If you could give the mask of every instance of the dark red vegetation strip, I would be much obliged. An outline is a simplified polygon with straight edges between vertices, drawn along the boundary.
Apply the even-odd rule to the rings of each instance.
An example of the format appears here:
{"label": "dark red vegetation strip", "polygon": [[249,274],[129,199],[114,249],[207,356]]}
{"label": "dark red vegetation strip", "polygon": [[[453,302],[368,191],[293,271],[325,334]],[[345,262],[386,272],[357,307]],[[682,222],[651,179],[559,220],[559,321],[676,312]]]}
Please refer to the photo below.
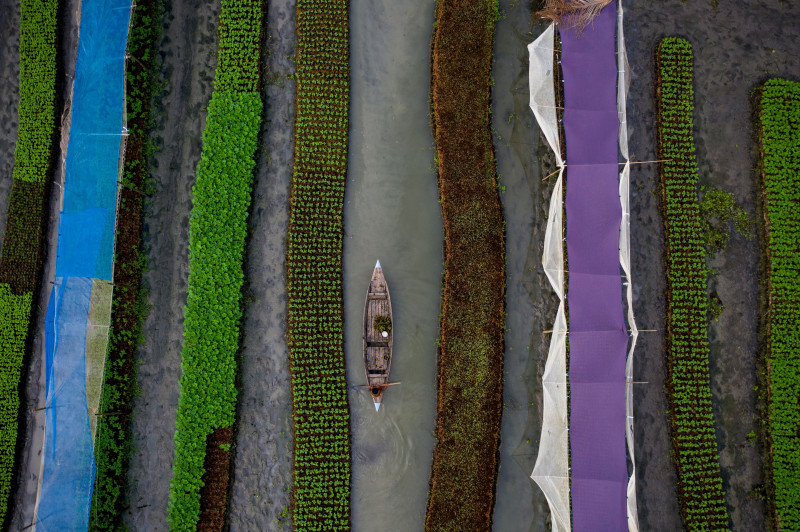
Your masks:
{"label": "dark red vegetation strip", "polygon": [[141,340],[142,325],[146,312],[146,303],[141,287],[141,277],[145,267],[145,258],[142,241],[143,203],[149,179],[148,156],[151,149],[149,134],[151,119],[151,101],[155,88],[155,63],[154,47],[159,34],[161,0],[139,0],[133,11],[128,42],[129,59],[126,64],[126,93],[128,137],[125,146],[122,183],[119,189],[114,266],[114,285],[110,334],[95,442],[95,457],[97,468],[90,517],[90,530],[119,530],[122,526],[122,515],[126,508],[127,476],[131,445],[130,425],[135,384],[135,352]]}
{"label": "dark red vegetation strip", "polygon": [[505,267],[504,262],[504,221],[499,197],[490,125],[490,82],[494,28],[498,6],[494,0],[440,0],[437,7],[432,60],[432,101],[439,173],[439,184],[445,232],[445,265],[442,299],[441,335],[438,359],[438,387],[437,440],[432,468],[426,530],[490,530],[494,498],[502,408],[502,393]]}
{"label": "dark red vegetation strip", "polygon": [[206,452],[204,464],[205,473],[202,478],[203,486],[200,490],[200,498],[201,512],[197,528],[197,532],[210,532],[222,530],[224,525],[231,466],[231,453],[230,449],[233,442],[233,427],[217,428],[207,437]]}

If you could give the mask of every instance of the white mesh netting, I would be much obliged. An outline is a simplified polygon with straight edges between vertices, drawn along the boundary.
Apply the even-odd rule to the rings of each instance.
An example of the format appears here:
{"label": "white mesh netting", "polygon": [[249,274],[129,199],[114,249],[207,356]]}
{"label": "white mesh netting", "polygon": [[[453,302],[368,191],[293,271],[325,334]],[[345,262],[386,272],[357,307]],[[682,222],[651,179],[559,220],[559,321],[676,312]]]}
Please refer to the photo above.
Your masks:
{"label": "white mesh netting", "polygon": [[[558,532],[571,530],[569,492],[568,409],[566,379],[566,345],[567,325],[564,310],[564,276],[562,216],[562,184],[564,165],[561,156],[555,100],[553,63],[555,28],[551,25],[528,47],[530,63],[529,77],[530,91],[530,106],[544,135],[555,155],[559,171],[550,202],[542,262],[545,272],[559,299],[559,305],[553,326],[553,330],[543,377],[543,423],[537,459],[531,477],[541,488],[548,502],[552,517],[552,531]],[[626,279],[627,321],[632,335],[626,363],[626,436],[629,456],[633,466],[627,489],[628,528],[630,532],[638,532],[635,474],[633,418],[633,354],[638,336],[638,332],[633,313],[630,256],[630,220],[629,197],[630,168],[626,116],[626,105],[630,76],[623,30],[623,8],[620,0],[618,4],[617,51],[618,81],[619,147],[625,163],[620,174],[619,192],[622,210],[620,237],[620,264]]]}
{"label": "white mesh netting", "polygon": [[570,531],[569,472],[566,368],[566,342],[567,326],[564,307],[564,266],[562,242],[562,182],[564,165],[561,157],[554,89],[554,28],[551,24],[528,48],[530,59],[530,106],[550,146],[554,151],[559,172],[551,197],[546,229],[542,261],[545,272],[559,299],[559,304],[553,327],[548,355],[543,376],[543,422],[537,459],[531,477],[543,491],[548,502],[552,517],[552,531],[557,532]]}
{"label": "white mesh netting", "polygon": [[624,31],[624,14],[621,0],[618,2],[617,41],[618,87],[619,141],[620,151],[625,163],[620,174],[619,191],[622,210],[622,217],[620,235],[620,264],[625,276],[627,311],[627,319],[630,332],[630,342],[626,362],[626,437],[629,456],[632,467],[627,489],[627,503],[628,527],[630,532],[639,532],[636,496],[636,472],[634,454],[633,399],[633,356],[639,332],[634,318],[630,256],[630,213],[629,196],[630,168],[626,114],[627,96],[630,84],[630,70],[625,46]]}

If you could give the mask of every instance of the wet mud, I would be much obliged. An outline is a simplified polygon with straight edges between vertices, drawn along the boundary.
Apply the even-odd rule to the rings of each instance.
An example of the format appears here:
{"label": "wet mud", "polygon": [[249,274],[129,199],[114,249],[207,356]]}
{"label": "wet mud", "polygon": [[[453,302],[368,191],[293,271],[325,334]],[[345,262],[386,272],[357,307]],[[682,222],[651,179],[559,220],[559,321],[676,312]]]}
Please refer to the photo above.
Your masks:
{"label": "wet mud", "polygon": [[536,460],[541,429],[542,403],[541,377],[549,348],[549,336],[541,331],[551,329],[558,302],[541,266],[542,247],[552,182],[542,182],[542,177],[551,171],[546,164],[548,150],[529,105],[528,58],[527,47],[547,25],[532,22],[528,3],[510,0],[500,0],[501,19],[497,22],[494,53],[492,100],[492,122],[499,180],[506,223],[506,348],[504,362],[504,404],[496,503],[493,516],[493,530],[498,531],[549,531],[549,510],[544,495],[530,477]]}
{"label": "wet mud", "polygon": [[6,224],[8,203],[12,181],[12,173],[14,161],[14,152],[17,136],[19,92],[19,51],[20,3],[15,0],[0,0],[0,35],[4,36],[0,44],[0,249],[2,249],[3,238]]}
{"label": "wet mud", "polygon": [[[627,108],[632,160],[655,160],[655,124],[653,86],[653,50],[662,37],[676,35],[685,37],[694,45],[695,135],[701,183],[731,192],[749,213],[755,213],[757,194],[754,152],[752,90],[765,79],[776,76],[800,79],[800,56],[796,53],[800,37],[800,7],[794,2],[774,0],[728,3],[700,0],[689,2],[628,0],[624,3],[626,40],[633,77]],[[719,273],[710,282],[710,290],[715,290],[727,308],[718,321],[709,326],[711,382],[718,447],[731,524],[733,530],[763,530],[765,526],[765,504],[750,492],[764,482],[763,462],[758,448],[748,441],[747,433],[755,429],[758,417],[757,378],[757,334],[759,241],[734,235],[725,251],[718,253],[708,264]],[[665,369],[663,346],[664,280],[662,227],[656,199],[657,169],[652,163],[631,167],[631,215],[634,303],[639,328],[660,330],[640,335],[634,367],[634,380],[649,382],[634,389],[639,520],[643,530],[676,530],[680,528],[673,466],[669,456],[670,445],[663,388]]]}
{"label": "wet mud", "polygon": [[265,23],[263,98],[265,109],[250,212],[243,295],[242,348],[239,363],[239,388],[233,480],[230,493],[229,512],[230,530],[291,531],[289,508],[292,485],[292,435],[290,378],[288,368],[288,352],[285,339],[286,311],[285,245],[287,228],[289,186],[293,161],[293,129],[295,114],[295,83],[290,78],[294,72],[295,36],[294,1],[276,0],[268,2]]}
{"label": "wet mud", "polygon": [[144,325],[144,344],[137,355],[137,381],[140,392],[134,401],[133,448],[129,473],[129,511],[125,516],[126,525],[133,530],[167,530],[167,509],[174,451],[174,427],[179,393],[180,359],[183,329],[183,308],[186,303],[188,270],[188,232],[193,186],[202,145],[201,139],[216,63],[218,2],[203,2],[199,0],[167,0],[162,19],[162,36],[157,48],[162,65],[159,80],[162,86],[154,101],[153,112],[155,121],[152,138],[157,151],[151,161],[153,193],[145,205],[144,240],[147,251],[148,268],[143,277],[143,283],[148,292],[149,315]]}

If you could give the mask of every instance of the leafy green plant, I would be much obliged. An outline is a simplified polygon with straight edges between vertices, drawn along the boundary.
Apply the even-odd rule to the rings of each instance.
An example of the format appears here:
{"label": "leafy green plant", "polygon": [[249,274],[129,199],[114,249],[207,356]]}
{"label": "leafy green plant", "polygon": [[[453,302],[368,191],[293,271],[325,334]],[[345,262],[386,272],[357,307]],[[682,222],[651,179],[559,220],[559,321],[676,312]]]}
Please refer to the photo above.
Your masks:
{"label": "leafy green plant", "polygon": [[19,384],[21,367],[24,359],[25,342],[28,334],[32,296],[30,292],[15,296],[7,284],[0,282],[0,350],[3,354],[0,364],[0,451],[0,500],[3,504],[1,516],[5,517],[6,506],[13,482],[13,461],[17,438],[19,402]]}
{"label": "leafy green plant", "polygon": [[717,322],[725,309],[725,305],[724,304],[716,293],[712,293],[710,296],[710,314],[712,322]]}
{"label": "leafy green plant", "polygon": [[375,331],[382,332],[391,332],[392,328],[392,319],[388,316],[375,316],[373,323],[373,327]]}
{"label": "leafy green plant", "polygon": [[350,530],[350,435],[343,339],[342,256],[343,230],[342,221],[347,159],[349,94],[349,29],[347,0],[297,0],[296,106],[294,167],[292,177],[287,255],[288,325],[289,364],[291,375],[295,450],[294,454],[293,523],[298,531],[317,530]]}
{"label": "leafy green plant", "polygon": [[169,519],[171,530],[194,530],[200,513],[200,489],[204,468],[207,436],[215,429],[231,426],[234,421],[236,396],[235,375],[241,313],[240,302],[243,279],[242,265],[255,154],[261,120],[262,105],[259,93],[239,93],[228,91],[214,91],[208,110],[206,127],[203,134],[203,149],[193,190],[194,200],[190,221],[188,299],[185,314],[179,402],[175,438],[175,458],[170,492]]}
{"label": "leafy green plant", "polygon": [[0,351],[3,355],[0,364],[0,525],[4,524],[15,465],[19,407],[19,389],[26,342],[34,310],[31,303],[36,297],[42,263],[43,237],[47,219],[46,207],[52,168],[56,113],[56,77],[57,31],[59,4],[57,0],[21,0],[20,8],[18,139],[15,148],[12,186],[9,201],[5,235],[0,258]]}
{"label": "leafy green plant", "polygon": [[725,248],[729,239],[729,233],[728,226],[732,221],[736,230],[747,238],[752,238],[751,221],[745,210],[736,204],[732,193],[706,187],[700,187],[701,199],[699,205],[700,209],[702,232],[704,236],[705,244],[710,251],[721,250]]}
{"label": "leafy green plant", "polygon": [[[214,91],[209,104],[201,157],[193,190],[194,200],[190,221],[188,298],[184,313],[184,343],[182,353],[182,371],[175,437],[175,458],[171,483],[168,516],[171,531],[192,531],[197,528],[201,510],[200,488],[203,484],[208,437],[215,431],[233,426],[237,392],[235,385],[241,309],[242,270],[255,155],[261,122],[262,102],[258,88],[263,7],[261,0],[223,0],[219,21],[219,52]],[[227,476],[219,482],[229,482]]]}
{"label": "leafy green plant", "polygon": [[658,46],[656,53],[656,96],[658,151],[660,186],[665,239],[666,285],[667,311],[666,315],[667,389],[674,460],[677,468],[679,497],[685,527],[692,530],[721,530],[729,528],[715,436],[709,377],[709,351],[707,329],[709,306],[704,228],[697,196],[698,177],[693,134],[693,52],[689,42],[680,38],[666,38]]}
{"label": "leafy green plant", "polygon": [[800,476],[797,471],[800,460],[800,409],[797,404],[800,397],[800,134],[800,83],[781,79],[770,79],[758,91],[757,130],[759,134],[760,162],[762,181],[762,202],[765,219],[765,239],[762,245],[766,259],[765,283],[767,307],[765,323],[767,383],[766,413],[769,483],[767,490],[778,530],[800,530]]}

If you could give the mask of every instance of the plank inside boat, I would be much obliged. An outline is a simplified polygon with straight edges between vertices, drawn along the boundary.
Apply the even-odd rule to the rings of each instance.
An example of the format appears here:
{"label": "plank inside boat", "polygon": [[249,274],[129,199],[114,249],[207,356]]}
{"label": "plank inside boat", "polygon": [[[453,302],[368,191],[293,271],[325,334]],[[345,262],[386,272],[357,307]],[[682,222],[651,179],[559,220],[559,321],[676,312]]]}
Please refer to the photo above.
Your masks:
{"label": "plank inside boat", "polygon": [[364,319],[363,348],[366,378],[376,410],[380,407],[383,392],[389,384],[389,374],[391,363],[393,336],[393,327],[389,327],[385,337],[375,326],[375,318],[388,318],[390,324],[392,319],[391,301],[388,287],[379,260],[372,274],[365,302]]}

